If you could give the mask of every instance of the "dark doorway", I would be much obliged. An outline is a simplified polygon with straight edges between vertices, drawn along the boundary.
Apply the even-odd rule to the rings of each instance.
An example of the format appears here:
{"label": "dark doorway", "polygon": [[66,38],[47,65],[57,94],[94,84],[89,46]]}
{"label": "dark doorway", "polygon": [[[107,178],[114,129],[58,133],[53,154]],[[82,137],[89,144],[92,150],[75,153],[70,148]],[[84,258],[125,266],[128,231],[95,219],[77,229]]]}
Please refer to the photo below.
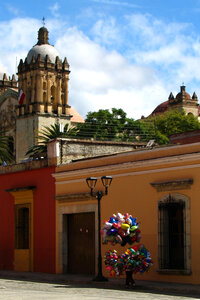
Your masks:
{"label": "dark doorway", "polygon": [[30,236],[29,229],[29,225],[30,227],[29,220],[29,208],[27,204],[26,207],[23,205],[15,205],[15,249],[29,249],[29,234]]}
{"label": "dark doorway", "polygon": [[68,261],[67,266],[68,273],[81,274],[88,274],[95,275],[95,213],[91,212],[89,213],[85,213],[71,214],[67,215],[67,221],[68,243]]}
{"label": "dark doorway", "polygon": [[17,271],[23,271],[30,272],[32,263],[31,256],[32,251],[31,234],[31,204],[19,204],[15,205],[15,240],[14,261],[14,270]]}
{"label": "dark doorway", "polygon": [[182,201],[176,201],[178,202],[165,203],[159,204],[159,208],[161,216],[160,224],[161,244],[161,268],[168,269],[184,269],[184,247],[184,215],[185,203]]}

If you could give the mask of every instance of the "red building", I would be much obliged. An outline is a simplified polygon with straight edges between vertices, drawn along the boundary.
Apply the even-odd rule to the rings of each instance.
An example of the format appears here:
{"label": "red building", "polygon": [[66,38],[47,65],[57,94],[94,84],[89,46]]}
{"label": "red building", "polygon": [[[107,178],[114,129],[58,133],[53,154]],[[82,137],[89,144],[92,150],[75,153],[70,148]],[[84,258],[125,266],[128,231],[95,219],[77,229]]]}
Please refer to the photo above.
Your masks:
{"label": "red building", "polygon": [[197,130],[181,133],[175,134],[170,136],[170,143],[173,144],[188,144],[193,143],[200,142],[200,131],[199,129]]}
{"label": "red building", "polygon": [[44,162],[37,162],[12,166],[4,168],[5,173],[0,175],[0,218],[1,222],[0,231],[0,269],[23,271],[27,271],[55,273],[56,257],[55,251],[56,247],[55,229],[56,225],[55,214],[55,188],[54,179],[51,175],[55,169],[54,167],[41,166]]}

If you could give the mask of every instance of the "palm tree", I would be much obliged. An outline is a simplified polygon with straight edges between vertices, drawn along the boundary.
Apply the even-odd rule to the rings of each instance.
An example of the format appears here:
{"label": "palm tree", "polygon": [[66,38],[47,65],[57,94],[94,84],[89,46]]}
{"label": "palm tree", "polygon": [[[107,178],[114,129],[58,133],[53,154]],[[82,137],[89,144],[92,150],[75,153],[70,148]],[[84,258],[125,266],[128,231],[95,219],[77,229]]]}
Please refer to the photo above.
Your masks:
{"label": "palm tree", "polygon": [[10,150],[9,145],[9,137],[2,134],[4,133],[0,132],[0,165],[10,163],[14,161],[14,159],[13,155]]}
{"label": "palm tree", "polygon": [[40,130],[36,136],[36,141],[40,141],[39,142],[31,147],[26,154],[27,155],[30,157],[37,158],[46,157],[47,153],[47,145],[49,141],[60,137],[61,138],[65,138],[74,136],[76,132],[76,128],[74,127],[69,128],[69,124],[66,124],[64,127],[63,133],[60,129],[60,124],[55,123],[55,124],[49,126],[44,126],[44,129]]}

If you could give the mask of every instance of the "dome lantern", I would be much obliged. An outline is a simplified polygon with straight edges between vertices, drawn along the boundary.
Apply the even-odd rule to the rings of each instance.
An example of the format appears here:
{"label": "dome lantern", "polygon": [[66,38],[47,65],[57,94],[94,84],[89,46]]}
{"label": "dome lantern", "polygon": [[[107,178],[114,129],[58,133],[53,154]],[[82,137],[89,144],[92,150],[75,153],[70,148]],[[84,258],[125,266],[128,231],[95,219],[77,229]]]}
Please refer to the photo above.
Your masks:
{"label": "dome lantern", "polygon": [[49,41],[48,32],[47,28],[43,26],[43,27],[40,28],[38,32],[38,41],[37,45],[49,44]]}

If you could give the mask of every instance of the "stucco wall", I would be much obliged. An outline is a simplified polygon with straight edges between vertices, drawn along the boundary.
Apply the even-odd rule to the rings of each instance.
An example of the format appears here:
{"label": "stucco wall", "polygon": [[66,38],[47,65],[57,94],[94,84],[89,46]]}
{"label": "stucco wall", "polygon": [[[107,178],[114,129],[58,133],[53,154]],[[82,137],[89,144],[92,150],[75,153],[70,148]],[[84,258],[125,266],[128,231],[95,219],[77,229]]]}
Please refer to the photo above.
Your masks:
{"label": "stucco wall", "polygon": [[[151,253],[154,264],[149,273],[142,275],[136,275],[137,279],[200,284],[200,258],[199,254],[200,244],[199,214],[200,208],[199,193],[200,195],[200,186],[199,182],[200,174],[200,143],[188,145],[168,147],[162,149],[144,150],[107,157],[76,162],[63,166],[57,167],[57,171],[54,175],[56,179],[56,195],[68,195],[76,193],[85,193],[89,191],[85,181],[88,176],[94,176],[99,179],[95,191],[103,189],[101,182],[100,177],[104,175],[109,175],[113,176],[113,181],[110,187],[108,196],[104,196],[101,201],[102,217],[102,223],[110,217],[113,213],[120,212],[125,213],[127,212],[138,218],[142,235],[142,241]],[[190,206],[190,215],[191,221],[190,225],[191,241],[191,275],[161,274],[157,272],[158,268],[158,201],[169,193],[174,194],[180,194],[189,198]],[[158,191],[150,184],[161,181],[165,182],[180,180],[189,178],[193,179],[193,183],[189,185],[180,185],[174,189],[172,184],[165,190]],[[109,245],[103,245],[102,250],[102,255],[113,246]],[[125,247],[115,246],[113,247],[123,253],[129,246]],[[81,203],[77,198],[77,206]],[[103,267],[105,276],[105,269]]]}
{"label": "stucco wall", "polygon": [[0,269],[13,270],[15,262],[14,259],[14,238],[15,234],[14,229],[15,220],[14,211],[14,197],[7,190],[14,189],[27,188],[30,186],[35,186],[33,202],[33,260],[33,271],[38,272],[55,273],[55,269],[56,265],[55,260],[56,259],[55,248],[56,243],[55,238],[55,229],[56,225],[55,214],[55,189],[54,180],[51,175],[55,168],[41,168],[39,169],[0,175],[0,255]]}

